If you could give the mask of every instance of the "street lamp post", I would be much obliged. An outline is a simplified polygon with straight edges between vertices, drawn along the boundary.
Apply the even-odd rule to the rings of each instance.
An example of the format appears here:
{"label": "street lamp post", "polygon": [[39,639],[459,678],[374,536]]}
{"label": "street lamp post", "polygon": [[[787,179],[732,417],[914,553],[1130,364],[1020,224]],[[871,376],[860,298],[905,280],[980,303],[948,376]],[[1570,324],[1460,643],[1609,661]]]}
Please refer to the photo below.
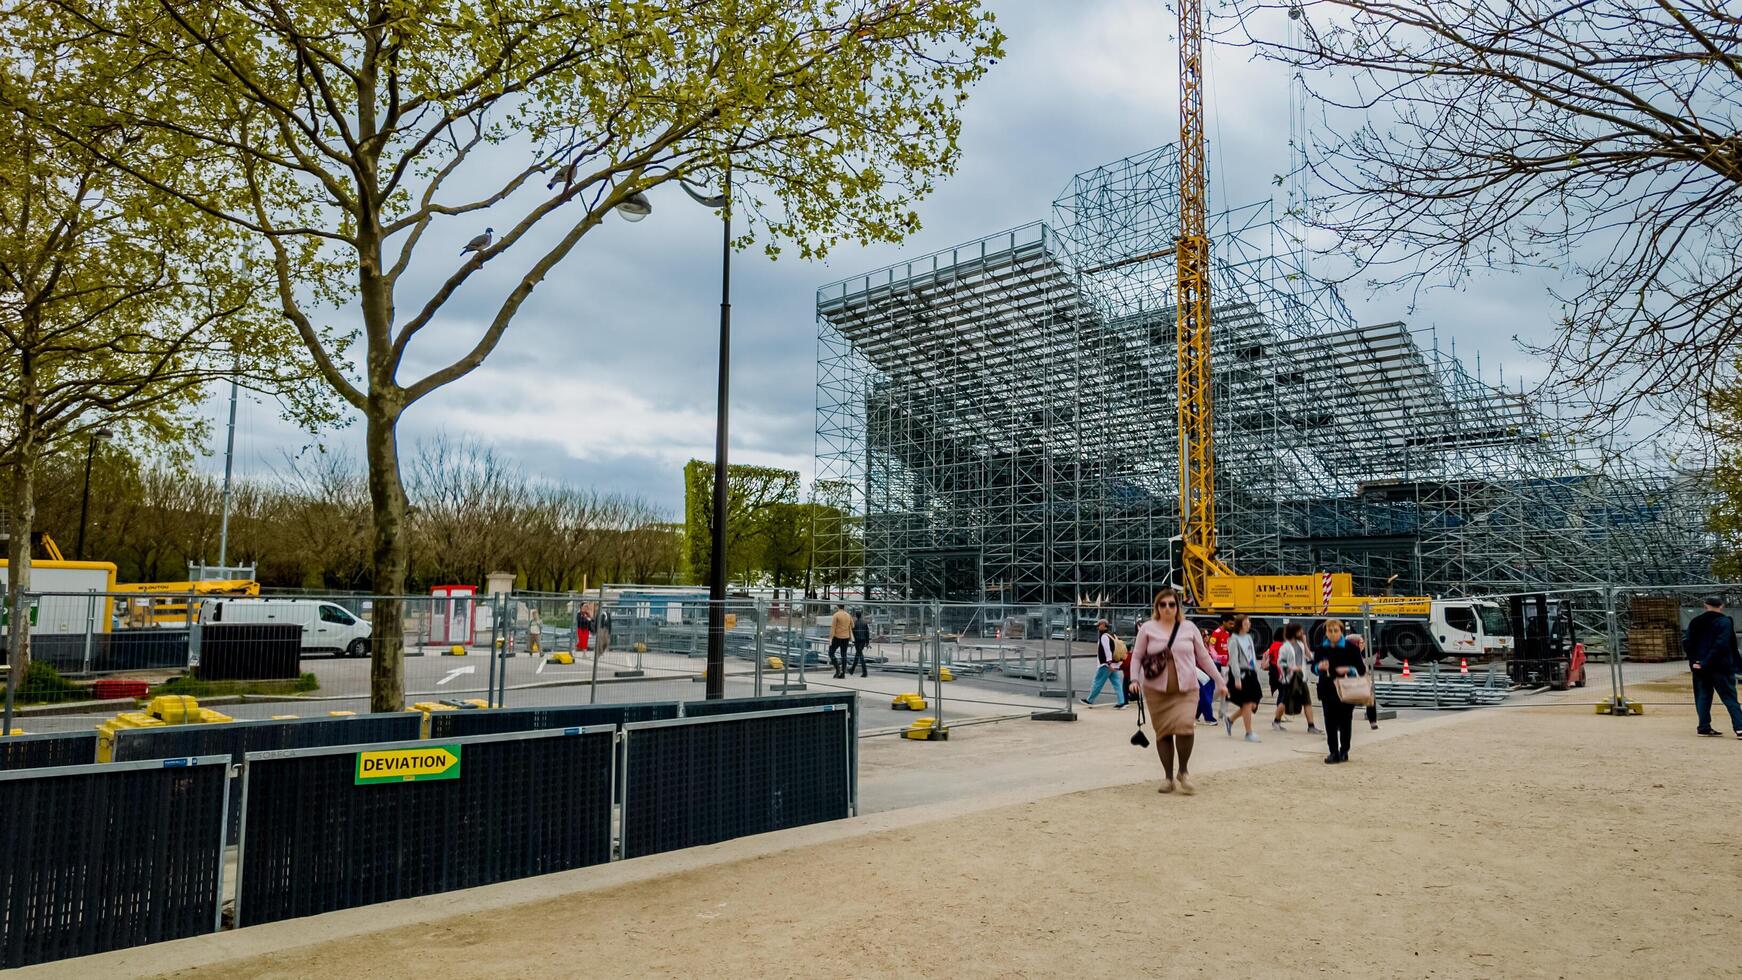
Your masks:
{"label": "street lamp post", "polygon": [[[724,698],[724,681],[727,517],[728,507],[728,420],[730,332],[730,263],[732,236],[730,201],[731,170],[729,164],[724,170],[724,187],[721,193],[710,195],[699,192],[684,179],[679,181],[686,194],[702,206],[721,211],[723,229],[717,396],[715,469],[711,520],[709,629],[705,673],[705,697],[710,700]],[[652,212],[651,202],[639,192],[616,208],[625,219],[638,222]]]}
{"label": "street lamp post", "polygon": [[109,441],[113,436],[113,431],[105,427],[95,430],[89,437],[81,500],[79,528],[75,551],[78,560],[85,560],[85,542],[88,518],[88,509],[91,473],[95,453],[99,443]]}
{"label": "street lamp post", "polygon": [[728,165],[725,172],[725,187],[719,195],[702,195],[683,182],[685,192],[703,206],[718,209],[722,216],[721,290],[718,361],[715,465],[711,523],[709,631],[705,676],[705,697],[710,700],[724,698],[725,609],[727,572],[727,525],[729,482],[728,444],[730,329],[730,265],[732,234],[729,194],[731,173]]}

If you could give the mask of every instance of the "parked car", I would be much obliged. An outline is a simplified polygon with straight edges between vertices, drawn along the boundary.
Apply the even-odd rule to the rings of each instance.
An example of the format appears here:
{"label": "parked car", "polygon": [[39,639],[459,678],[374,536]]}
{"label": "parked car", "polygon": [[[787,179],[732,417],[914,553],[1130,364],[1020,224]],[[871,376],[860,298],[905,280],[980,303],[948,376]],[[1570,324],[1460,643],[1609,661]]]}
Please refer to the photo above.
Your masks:
{"label": "parked car", "polygon": [[356,657],[367,656],[370,651],[371,625],[333,602],[309,599],[227,599],[202,603],[202,621],[212,623],[267,623],[296,624],[302,627],[302,655],[320,653]]}

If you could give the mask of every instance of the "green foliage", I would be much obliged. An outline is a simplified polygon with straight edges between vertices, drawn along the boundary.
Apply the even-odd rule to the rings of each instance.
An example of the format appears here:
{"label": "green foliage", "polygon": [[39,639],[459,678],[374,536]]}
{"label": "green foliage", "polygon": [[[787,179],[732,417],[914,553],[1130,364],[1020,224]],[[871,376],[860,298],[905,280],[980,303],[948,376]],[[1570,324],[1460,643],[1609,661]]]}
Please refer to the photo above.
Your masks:
{"label": "green foliage", "polygon": [[[290,4],[249,0],[58,0],[0,8],[0,26],[33,58],[52,57],[70,73],[106,72],[126,83],[88,87],[75,116],[98,123],[91,132],[42,112],[31,118],[126,174],[179,200],[191,213],[222,218],[248,245],[236,252],[264,264],[278,306],[332,392],[364,415],[371,495],[372,585],[383,593],[403,593],[410,563],[395,428],[408,406],[481,366],[536,288],[618,205],[679,179],[716,186],[728,180],[743,247],[760,238],[771,255],[786,241],[813,258],[841,241],[897,241],[919,227],[913,204],[955,167],[966,90],[1001,56],[1002,36],[978,0],[500,0],[303,0]],[[485,316],[470,342],[444,334],[440,357],[422,377],[402,377],[410,347],[461,290]],[[402,639],[397,618],[375,637],[372,703],[396,711],[402,699]],[[146,130],[162,140],[176,171],[92,134],[104,128]],[[490,246],[462,255],[453,249],[485,227],[501,229]],[[343,357],[342,343],[360,339],[362,356]]]}
{"label": "green foliage", "polygon": [[37,661],[30,661],[24,682],[18,686],[14,696],[16,703],[31,704],[37,703],[48,704],[84,700],[90,697],[88,688],[65,678],[56,670],[47,664]]}
{"label": "green foliage", "polygon": [[[729,580],[754,579],[765,566],[771,524],[787,513],[782,507],[797,506],[800,483],[797,472],[775,468],[733,464],[728,467],[727,528],[726,550]],[[712,463],[692,459],[685,467],[685,540],[688,574],[692,582],[703,583],[710,581],[715,467]]]}
{"label": "green foliage", "polygon": [[190,695],[196,698],[210,698],[243,695],[282,695],[308,693],[319,689],[318,679],[311,673],[304,673],[294,679],[266,680],[233,680],[207,681],[188,675],[179,675],[151,688],[148,695]]}
{"label": "green foliage", "polygon": [[[1717,536],[1719,544],[1713,570],[1714,574],[1727,581],[1742,577],[1742,381],[1732,380],[1728,384],[1715,390],[1708,398],[1710,423],[1718,449],[1718,460],[1710,476],[1718,501],[1709,516],[1709,528]],[[1736,366],[1742,373],[1742,359],[1738,359]]]}

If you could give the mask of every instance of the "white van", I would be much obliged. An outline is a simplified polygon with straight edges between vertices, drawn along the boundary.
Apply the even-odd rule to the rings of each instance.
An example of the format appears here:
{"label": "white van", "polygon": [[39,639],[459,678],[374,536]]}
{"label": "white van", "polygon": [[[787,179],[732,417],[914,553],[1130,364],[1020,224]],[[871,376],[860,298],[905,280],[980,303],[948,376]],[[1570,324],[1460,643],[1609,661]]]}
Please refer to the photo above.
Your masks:
{"label": "white van", "polygon": [[371,625],[333,602],[313,599],[225,599],[202,601],[202,621],[208,623],[271,623],[296,624],[302,626],[302,652],[305,656],[314,653],[328,653],[340,656],[363,657],[370,653]]}

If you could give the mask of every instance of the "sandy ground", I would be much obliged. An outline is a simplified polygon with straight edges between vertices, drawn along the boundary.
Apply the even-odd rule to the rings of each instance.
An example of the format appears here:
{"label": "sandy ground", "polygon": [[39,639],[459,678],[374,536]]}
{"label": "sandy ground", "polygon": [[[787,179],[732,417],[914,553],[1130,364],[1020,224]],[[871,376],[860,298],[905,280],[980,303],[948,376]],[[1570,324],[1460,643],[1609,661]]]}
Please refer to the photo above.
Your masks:
{"label": "sandy ground", "polygon": [[1694,738],[1691,708],[1658,707],[1639,719],[1598,718],[1583,695],[1562,705],[1490,709],[1477,719],[1365,745],[1358,727],[1353,763],[1328,768],[1306,740],[1268,764],[1203,775],[1197,797],[1158,796],[1155,782],[1083,792],[666,875],[660,878],[166,974],[182,978],[352,977],[837,976],[1156,976],[1579,977],[1614,971],[1647,976],[1737,975],[1742,935],[1742,741]]}

